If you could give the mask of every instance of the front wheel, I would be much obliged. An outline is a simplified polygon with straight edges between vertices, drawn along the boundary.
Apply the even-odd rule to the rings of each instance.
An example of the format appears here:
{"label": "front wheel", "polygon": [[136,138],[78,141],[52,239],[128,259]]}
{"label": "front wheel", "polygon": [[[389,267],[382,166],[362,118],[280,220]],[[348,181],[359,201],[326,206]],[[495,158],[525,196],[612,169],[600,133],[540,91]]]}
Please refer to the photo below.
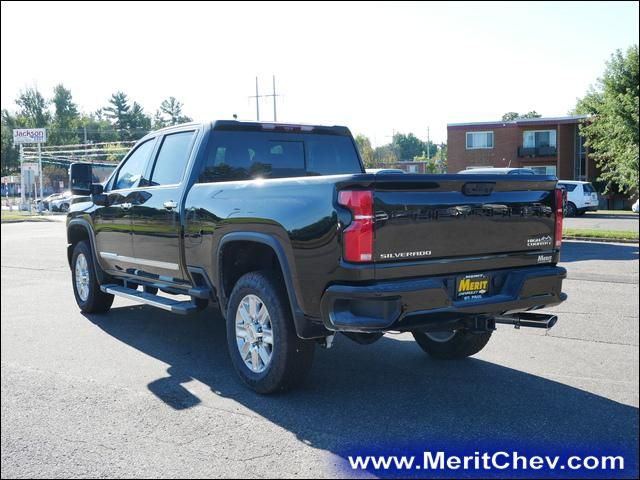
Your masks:
{"label": "front wheel", "polygon": [[455,330],[457,331],[437,332],[412,332],[415,340],[422,349],[432,357],[440,359],[458,359],[467,357],[475,354],[482,350],[486,345],[491,337],[492,332],[472,333],[467,330]]}
{"label": "front wheel", "polygon": [[301,339],[297,336],[286,291],[282,281],[272,271],[258,271],[245,274],[237,282],[230,297],[226,318],[228,349],[235,370],[243,382],[258,393],[265,394],[288,389],[301,382],[312,364],[315,342]]}
{"label": "front wheel", "polygon": [[114,300],[114,296],[101,291],[97,279],[92,258],[90,245],[85,241],[81,241],[74,248],[72,259],[72,280],[75,299],[82,312],[87,313],[103,313],[109,310]]}

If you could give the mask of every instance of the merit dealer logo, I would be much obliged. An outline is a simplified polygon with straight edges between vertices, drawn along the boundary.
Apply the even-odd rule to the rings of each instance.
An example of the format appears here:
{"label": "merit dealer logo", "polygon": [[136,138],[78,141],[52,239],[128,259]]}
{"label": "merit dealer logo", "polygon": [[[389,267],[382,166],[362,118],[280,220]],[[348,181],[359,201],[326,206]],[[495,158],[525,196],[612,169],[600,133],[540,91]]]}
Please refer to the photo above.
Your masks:
{"label": "merit dealer logo", "polygon": [[530,237],[527,241],[527,247],[538,247],[551,246],[552,244],[552,237],[549,235],[545,235],[543,236],[538,236],[531,238]]}

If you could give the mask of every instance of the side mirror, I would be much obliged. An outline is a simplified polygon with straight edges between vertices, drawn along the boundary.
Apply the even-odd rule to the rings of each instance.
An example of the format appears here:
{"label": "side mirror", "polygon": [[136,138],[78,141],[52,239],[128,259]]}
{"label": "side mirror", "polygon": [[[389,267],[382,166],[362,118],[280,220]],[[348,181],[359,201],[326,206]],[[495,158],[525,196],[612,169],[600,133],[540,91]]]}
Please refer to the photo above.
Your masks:
{"label": "side mirror", "polygon": [[92,194],[92,165],[87,163],[72,163],[69,172],[70,179],[69,184],[71,193],[74,195],[78,195],[87,196]]}
{"label": "side mirror", "polygon": [[104,188],[102,184],[94,183],[91,187],[91,198],[94,204],[99,206],[103,206],[107,205],[108,197],[104,192]]}

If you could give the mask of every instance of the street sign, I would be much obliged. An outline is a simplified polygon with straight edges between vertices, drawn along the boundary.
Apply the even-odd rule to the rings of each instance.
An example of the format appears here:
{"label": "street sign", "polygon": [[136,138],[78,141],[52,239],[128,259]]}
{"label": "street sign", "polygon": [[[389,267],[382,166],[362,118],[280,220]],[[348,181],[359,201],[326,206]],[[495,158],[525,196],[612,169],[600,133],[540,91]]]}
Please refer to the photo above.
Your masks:
{"label": "street sign", "polygon": [[23,168],[25,171],[29,171],[33,172],[33,175],[37,176],[39,173],[39,167],[38,163],[30,163],[24,162],[23,164]]}
{"label": "street sign", "polygon": [[46,132],[46,128],[32,128],[30,129],[13,129],[13,140],[14,144],[25,144],[46,143],[47,139]]}

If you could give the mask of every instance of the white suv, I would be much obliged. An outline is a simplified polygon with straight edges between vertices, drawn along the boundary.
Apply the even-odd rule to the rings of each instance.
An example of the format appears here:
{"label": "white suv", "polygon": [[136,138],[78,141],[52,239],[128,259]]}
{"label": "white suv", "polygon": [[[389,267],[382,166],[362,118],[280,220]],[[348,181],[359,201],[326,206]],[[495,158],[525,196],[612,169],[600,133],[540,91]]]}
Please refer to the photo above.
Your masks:
{"label": "white suv", "polygon": [[598,195],[592,184],[588,182],[563,180],[559,180],[558,186],[563,188],[567,191],[566,216],[571,217],[584,214],[587,211],[597,211],[599,203]]}

